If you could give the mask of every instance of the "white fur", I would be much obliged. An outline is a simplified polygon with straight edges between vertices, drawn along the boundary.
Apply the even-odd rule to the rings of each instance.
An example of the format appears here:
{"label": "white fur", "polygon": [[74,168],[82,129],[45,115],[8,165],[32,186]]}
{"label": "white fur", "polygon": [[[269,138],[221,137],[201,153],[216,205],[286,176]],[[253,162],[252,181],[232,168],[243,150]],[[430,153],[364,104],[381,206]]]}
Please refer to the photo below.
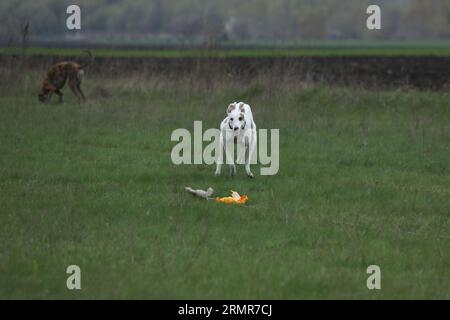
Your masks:
{"label": "white fur", "polygon": [[250,106],[242,102],[233,102],[227,109],[227,117],[221,122],[220,129],[220,145],[218,158],[216,162],[216,169],[215,174],[216,176],[221,174],[221,167],[223,163],[223,153],[225,153],[226,161],[230,166],[230,171],[232,176],[236,174],[236,169],[232,155],[235,142],[243,147],[238,155],[238,164],[242,164],[245,156],[245,166],[246,172],[249,177],[254,177],[250,169],[250,163],[257,143],[256,126],[254,122],[252,112]]}

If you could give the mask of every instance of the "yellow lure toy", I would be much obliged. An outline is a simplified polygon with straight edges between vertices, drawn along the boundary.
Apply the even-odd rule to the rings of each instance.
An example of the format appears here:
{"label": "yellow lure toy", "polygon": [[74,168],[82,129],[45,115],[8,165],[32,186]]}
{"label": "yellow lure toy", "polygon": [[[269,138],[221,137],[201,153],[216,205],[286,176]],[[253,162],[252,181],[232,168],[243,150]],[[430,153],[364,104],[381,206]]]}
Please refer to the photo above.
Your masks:
{"label": "yellow lure toy", "polygon": [[228,204],[246,204],[248,200],[248,196],[246,195],[240,195],[235,191],[231,190],[231,197],[221,197],[223,198],[216,197],[214,201]]}

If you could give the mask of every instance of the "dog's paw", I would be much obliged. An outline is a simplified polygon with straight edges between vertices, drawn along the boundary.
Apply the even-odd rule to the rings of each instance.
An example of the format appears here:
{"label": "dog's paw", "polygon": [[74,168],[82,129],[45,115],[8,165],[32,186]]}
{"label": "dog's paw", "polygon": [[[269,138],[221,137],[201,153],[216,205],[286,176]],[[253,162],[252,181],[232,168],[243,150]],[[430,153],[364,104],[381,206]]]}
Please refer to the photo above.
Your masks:
{"label": "dog's paw", "polygon": [[217,177],[221,175],[221,172],[217,172],[217,170],[214,175]]}
{"label": "dog's paw", "polygon": [[231,165],[230,168],[230,173],[231,177],[234,177],[236,174],[236,167],[235,165]]}
{"label": "dog's paw", "polygon": [[254,176],[252,172],[251,171],[250,166],[246,166],[246,173],[249,178],[253,178]]}

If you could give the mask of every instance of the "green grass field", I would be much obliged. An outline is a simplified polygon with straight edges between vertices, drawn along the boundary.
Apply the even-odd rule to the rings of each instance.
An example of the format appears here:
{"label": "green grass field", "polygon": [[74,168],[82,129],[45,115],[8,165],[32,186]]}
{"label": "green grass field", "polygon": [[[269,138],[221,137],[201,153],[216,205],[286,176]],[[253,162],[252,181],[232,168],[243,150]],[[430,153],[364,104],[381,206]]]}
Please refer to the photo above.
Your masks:
{"label": "green grass field", "polygon": [[[336,298],[351,299],[450,298],[450,122],[449,93],[404,91],[374,92],[358,89],[270,84],[257,81],[245,84],[220,83],[201,86],[191,82],[139,81],[135,78],[99,79],[87,76],[84,86],[89,101],[79,106],[67,88],[65,103],[40,104],[35,94],[41,75],[22,77],[19,86],[0,85],[0,298],[46,298],[243,299],[282,299]],[[280,172],[275,176],[259,176],[259,166],[252,167],[257,178],[248,180],[241,165],[234,181],[227,175],[215,178],[213,165],[172,165],[170,155],[174,142],[170,141],[171,132],[177,128],[193,129],[193,120],[203,120],[203,128],[216,128],[224,117],[226,105],[236,99],[251,103],[258,128],[280,128]],[[228,195],[230,188],[246,194],[251,198],[247,206],[231,206],[195,199],[182,189],[187,185],[197,188],[213,187],[218,195]],[[82,275],[82,291],[69,291],[66,287],[66,267],[72,264],[80,265]],[[382,290],[368,291],[366,268],[372,264],[380,265],[382,274]]]}
{"label": "green grass field", "polygon": [[[313,41],[300,43],[286,44],[277,46],[273,44],[261,44],[255,43],[253,47],[248,48],[224,44],[221,49],[207,49],[200,46],[189,48],[183,48],[169,47],[166,49],[159,49],[150,47],[146,49],[107,49],[108,43],[105,43],[106,48],[98,48],[94,50],[97,57],[118,57],[116,58],[139,57],[182,58],[191,57],[217,57],[221,58],[240,57],[280,57],[325,56],[435,56],[450,57],[450,41],[406,41],[402,42],[382,41]],[[81,48],[56,48],[32,47],[25,51],[26,54],[33,55],[79,57]],[[0,47],[0,54],[22,54],[23,50],[19,47]]]}

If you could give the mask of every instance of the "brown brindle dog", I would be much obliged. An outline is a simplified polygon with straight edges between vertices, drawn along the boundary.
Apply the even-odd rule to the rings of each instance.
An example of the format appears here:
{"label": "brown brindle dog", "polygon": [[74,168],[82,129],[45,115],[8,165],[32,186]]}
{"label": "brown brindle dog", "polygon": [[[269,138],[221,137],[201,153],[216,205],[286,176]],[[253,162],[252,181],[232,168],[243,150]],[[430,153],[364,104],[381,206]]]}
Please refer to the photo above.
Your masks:
{"label": "brown brindle dog", "polygon": [[49,101],[53,94],[57,94],[61,103],[63,99],[63,93],[60,91],[68,81],[69,87],[76,96],[79,102],[81,101],[85,101],[85,97],[83,92],[80,87],[84,73],[83,69],[93,61],[93,57],[90,51],[86,50],[85,52],[89,55],[89,61],[81,65],[74,62],[61,62],[54,65],[48,70],[46,77],[42,83],[42,87],[38,95],[40,101],[45,102]]}

